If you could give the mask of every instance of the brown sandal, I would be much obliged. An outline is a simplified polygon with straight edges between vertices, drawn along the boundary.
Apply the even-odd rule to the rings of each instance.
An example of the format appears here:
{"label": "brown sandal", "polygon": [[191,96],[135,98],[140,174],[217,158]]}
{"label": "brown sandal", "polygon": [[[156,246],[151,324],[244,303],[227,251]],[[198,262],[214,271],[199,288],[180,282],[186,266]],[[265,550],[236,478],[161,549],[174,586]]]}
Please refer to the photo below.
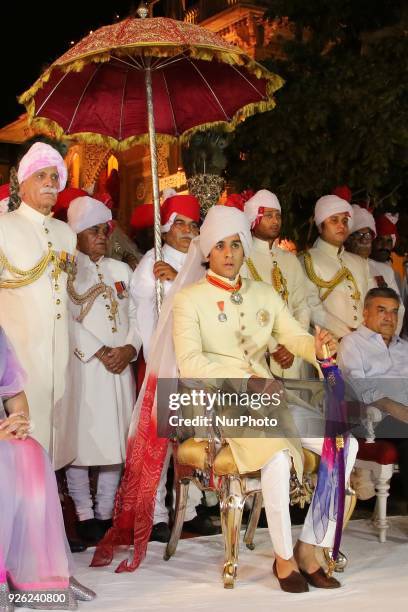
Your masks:
{"label": "brown sandal", "polygon": [[321,566],[319,569],[314,572],[310,574],[300,568],[300,572],[307,582],[307,583],[316,588],[332,589],[341,587],[341,583],[335,578],[327,575]]}
{"label": "brown sandal", "polygon": [[307,582],[304,576],[303,576],[298,572],[292,571],[290,575],[285,578],[280,578],[278,575],[276,565],[276,561],[274,561],[273,568],[273,572],[279,583],[282,590],[286,592],[295,593],[299,593],[308,592],[309,590]]}

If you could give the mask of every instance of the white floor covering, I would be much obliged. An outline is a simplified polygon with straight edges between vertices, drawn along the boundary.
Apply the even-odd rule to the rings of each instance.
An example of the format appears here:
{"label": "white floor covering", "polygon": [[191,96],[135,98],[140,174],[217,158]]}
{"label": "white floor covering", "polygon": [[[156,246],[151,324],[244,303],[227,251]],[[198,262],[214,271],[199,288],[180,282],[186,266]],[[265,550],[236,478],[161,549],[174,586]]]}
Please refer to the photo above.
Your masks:
{"label": "white floor covering", "polygon": [[[337,574],[343,584],[341,589],[330,591],[314,589],[304,594],[288,594],[282,592],[271,571],[273,556],[268,531],[260,528],[255,535],[256,549],[250,552],[243,544],[241,548],[237,581],[234,590],[224,590],[220,576],[223,559],[223,542],[221,536],[195,538],[180,541],[176,554],[168,563],[162,559],[164,544],[150,543],[147,556],[140,568],[134,573],[116,574],[112,571],[126,554],[118,555],[113,566],[106,568],[88,568],[92,550],[75,555],[77,566],[76,578],[99,593],[95,602],[79,604],[83,612],[101,611],[110,612],[179,610],[212,612],[239,611],[313,612],[362,611],[400,612],[408,610],[408,517],[393,517],[388,532],[388,541],[381,545],[371,524],[365,520],[351,521],[343,537],[342,548],[349,558],[349,564],[344,574]],[[294,542],[299,528],[293,528]]]}

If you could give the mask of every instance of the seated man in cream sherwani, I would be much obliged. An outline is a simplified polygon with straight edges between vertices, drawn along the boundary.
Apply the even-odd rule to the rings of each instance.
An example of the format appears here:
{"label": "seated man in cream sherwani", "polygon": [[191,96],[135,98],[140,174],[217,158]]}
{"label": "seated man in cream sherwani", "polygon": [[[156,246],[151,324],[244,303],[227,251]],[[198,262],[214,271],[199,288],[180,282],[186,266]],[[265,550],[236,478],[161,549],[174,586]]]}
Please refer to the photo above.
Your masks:
{"label": "seated man in cream sherwani", "polygon": [[[282,222],[280,203],[276,195],[263,188],[245,203],[245,213],[251,225],[253,243],[250,255],[246,260],[241,270],[241,276],[247,278],[271,284],[286,304],[290,312],[305,330],[309,330],[310,316],[310,311],[307,304],[305,291],[306,279],[300,263],[295,254],[280,248],[278,243]],[[301,378],[301,360],[295,357],[285,346],[279,345],[271,338],[269,347],[271,372],[276,376],[284,378]]]}
{"label": "seated man in cream sherwani", "polygon": [[[264,283],[241,279],[239,273],[244,256],[248,254],[251,246],[251,235],[248,221],[242,212],[229,207],[215,206],[209,211],[201,229],[200,237],[194,240],[190,248],[185,269],[191,269],[189,258],[199,263],[206,258],[209,266],[208,274],[198,282],[179,291],[174,297],[173,310],[174,322],[173,337],[180,378],[209,379],[231,378],[246,379],[262,378],[273,379],[265,359],[265,351],[271,335],[294,354],[317,366],[316,360],[323,357],[323,345],[327,344],[332,352],[337,346],[327,331],[319,329],[315,338],[307,333],[292,316],[278,294]],[[316,540],[310,510],[293,556],[289,507],[289,480],[292,460],[299,477],[302,471],[301,444],[320,454],[323,439],[253,438],[228,438],[236,464],[241,473],[261,470],[261,484],[268,524],[275,553],[274,572],[283,590],[290,592],[303,592],[308,590],[308,583],[321,588],[337,588],[341,583],[325,574],[315,557]],[[346,480],[350,474],[357,450],[357,442],[352,438],[346,466]],[[333,542],[335,523],[329,520],[327,532],[320,546],[331,546]]]}
{"label": "seated man in cream sherwani", "polygon": [[[102,202],[88,196],[73,199],[68,210],[68,224],[78,236],[77,272],[69,277],[67,289],[69,298],[71,347],[68,374],[69,384],[64,395],[65,413],[71,420],[59,426],[57,457],[61,465],[73,461],[66,471],[69,492],[74,502],[79,520],[78,533],[91,544],[99,541],[111,523],[114,501],[126,453],[126,441],[135,399],[135,384],[130,362],[135,360],[142,343],[136,323],[136,307],[129,292],[132,271],[126,263],[105,257],[111,212]],[[99,473],[95,504],[93,508],[88,471],[88,466],[99,466]],[[66,455],[72,448],[72,456]]]}

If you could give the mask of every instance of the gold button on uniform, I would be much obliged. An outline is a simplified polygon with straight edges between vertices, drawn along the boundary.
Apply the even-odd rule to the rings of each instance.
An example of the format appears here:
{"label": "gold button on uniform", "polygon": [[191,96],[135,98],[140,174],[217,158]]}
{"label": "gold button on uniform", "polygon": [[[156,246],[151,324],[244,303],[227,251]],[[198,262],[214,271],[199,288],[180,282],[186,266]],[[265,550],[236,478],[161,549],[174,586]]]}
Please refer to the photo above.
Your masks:
{"label": "gold button on uniform", "polygon": [[61,314],[59,312],[56,316],[57,319],[60,319],[61,318]]}
{"label": "gold button on uniform", "polygon": [[49,229],[47,228],[45,228],[45,232],[48,234],[49,233]]}
{"label": "gold button on uniform", "polygon": [[56,304],[59,305],[61,304],[61,300],[59,298],[56,300]]}
{"label": "gold button on uniform", "polygon": [[52,246],[52,242],[49,241],[48,243],[48,247],[51,247]]}
{"label": "gold button on uniform", "polygon": [[57,284],[55,284],[55,289],[58,290],[59,290],[59,285]]}

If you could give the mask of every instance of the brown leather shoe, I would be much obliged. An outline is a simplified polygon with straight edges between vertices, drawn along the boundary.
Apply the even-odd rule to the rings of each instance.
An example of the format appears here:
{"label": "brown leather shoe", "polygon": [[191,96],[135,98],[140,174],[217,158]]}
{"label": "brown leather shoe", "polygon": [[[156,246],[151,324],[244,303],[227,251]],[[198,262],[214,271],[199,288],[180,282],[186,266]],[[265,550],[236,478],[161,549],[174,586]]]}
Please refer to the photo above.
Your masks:
{"label": "brown leather shoe", "polygon": [[333,577],[329,577],[321,567],[314,572],[310,574],[300,568],[300,572],[311,586],[318,588],[332,589],[341,587],[341,583],[337,579]]}
{"label": "brown leather shoe", "polygon": [[274,561],[273,568],[273,572],[279,583],[282,590],[286,592],[293,593],[299,593],[308,592],[309,590],[307,582],[303,576],[299,573],[293,570],[290,575],[285,578],[280,578],[278,575],[276,565],[276,561]]}

